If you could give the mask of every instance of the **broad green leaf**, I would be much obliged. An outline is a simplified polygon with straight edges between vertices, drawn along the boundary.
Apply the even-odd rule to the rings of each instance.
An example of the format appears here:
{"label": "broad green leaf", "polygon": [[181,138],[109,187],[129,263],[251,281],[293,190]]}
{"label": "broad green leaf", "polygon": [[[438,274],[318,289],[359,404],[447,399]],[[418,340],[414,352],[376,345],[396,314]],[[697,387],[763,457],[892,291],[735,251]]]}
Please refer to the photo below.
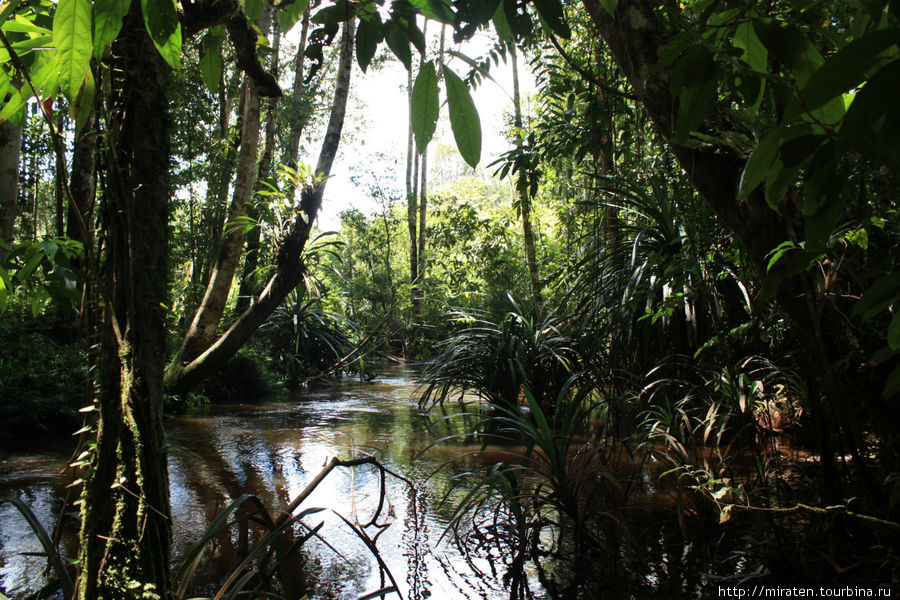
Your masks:
{"label": "broad green leaf", "polygon": [[417,25],[414,18],[410,18],[407,22],[407,26],[404,31],[407,37],[412,44],[421,54],[425,54],[426,44],[424,35]]}
{"label": "broad green leaf", "polygon": [[93,8],[93,54],[97,59],[101,58],[106,48],[118,35],[121,29],[124,17],[126,16],[131,5],[131,0],[95,0]]}
{"label": "broad green leaf", "polygon": [[60,0],[53,21],[53,37],[59,56],[60,86],[68,101],[73,102],[81,87],[89,70],[93,47],[92,40],[92,8],[89,0]]}
{"label": "broad green leaf", "polygon": [[824,62],[823,57],[813,44],[809,41],[804,33],[792,26],[773,21],[768,22],[754,21],[753,25],[759,38],[773,56],[785,66],[796,82],[801,88],[806,85],[814,73]]}
{"label": "broad green leaf", "polygon": [[772,131],[761,140],[751,155],[742,174],[739,186],[739,198],[746,198],[766,177],[769,169],[776,157],[783,143],[794,138],[815,132],[810,125],[804,123],[792,126],[782,126]]}
{"label": "broad green leaf", "polygon": [[25,118],[25,111],[28,95],[24,94],[13,86],[8,86],[7,91],[8,98],[0,111],[0,122],[9,121],[17,126],[23,126]]}
{"label": "broad green leaf", "polygon": [[410,0],[410,4],[416,7],[423,16],[441,23],[450,25],[454,23],[454,15],[447,3],[442,0]]}
{"label": "broad green leaf", "polygon": [[434,134],[439,113],[439,94],[437,77],[433,61],[428,61],[421,67],[412,90],[411,123],[416,140],[417,152],[423,153]]}
{"label": "broad green leaf", "polygon": [[854,306],[852,313],[855,316],[862,316],[864,320],[869,319],[890,306],[900,301],[900,272],[896,272],[879,279],[867,290],[864,293],[862,297]]}
{"label": "broad green leaf", "polygon": [[888,329],[887,338],[889,347],[893,350],[900,350],[900,312],[895,312],[889,325]]}
{"label": "broad green leaf", "polygon": [[[756,72],[767,73],[768,52],[756,34],[752,22],[748,21],[740,24],[736,29],[733,44],[741,53],[741,60]],[[758,91],[755,98],[748,98],[750,105],[749,109],[753,114],[757,112],[764,96],[766,83],[765,79],[759,79]]]}
{"label": "broad green leaf", "polygon": [[151,39],[165,61],[174,69],[180,69],[182,48],[182,36],[180,22],[174,0],[141,0],[141,5],[145,27]]}
{"label": "broad green leaf", "polygon": [[405,33],[399,27],[396,23],[390,22],[386,23],[385,39],[390,50],[401,60],[408,71],[411,67],[411,63],[412,57],[408,39]]}
{"label": "broad green leaf", "polygon": [[88,121],[92,110],[96,91],[94,78],[92,73],[89,70],[81,88],[76,96],[75,100],[71,103],[69,108],[71,117],[75,120],[76,126],[76,130],[80,130]]}
{"label": "broad green leaf", "polygon": [[257,20],[266,4],[265,0],[244,0],[243,4],[244,12],[251,24]]}
{"label": "broad green leaf", "polygon": [[38,25],[21,15],[16,15],[14,20],[3,23],[2,28],[3,32],[37,33],[36,34],[41,35],[52,34],[51,31]]}
{"label": "broad green leaf", "polygon": [[503,41],[509,42],[514,40],[514,34],[511,27],[504,8],[504,5],[501,3],[496,10],[492,19],[495,29],[499,38]]}
{"label": "broad green leaf", "polygon": [[214,93],[218,92],[223,68],[223,63],[221,53],[222,37],[208,33],[201,43],[201,49],[199,61],[199,65],[204,82],[208,89]]}
{"label": "broad green leaf", "polygon": [[480,160],[482,136],[479,115],[465,83],[450,69],[444,65],[442,70],[447,91],[447,101],[452,131],[461,155],[466,162],[474,168]]}
{"label": "broad green leaf", "polygon": [[857,86],[865,80],[867,72],[879,62],[881,53],[892,46],[896,46],[900,37],[900,30],[893,29],[874,32],[854,41],[829,58],[814,74],[801,93],[805,110],[814,110]]}
{"label": "broad green leaf", "polygon": [[308,0],[296,0],[278,12],[278,16],[281,30],[285,35],[291,30],[296,23],[300,21],[308,5]]}
{"label": "broad green leaf", "polygon": [[339,23],[347,20],[351,12],[347,4],[346,0],[337,0],[334,5],[326,7],[320,10],[311,18],[312,22],[320,24]]}
{"label": "broad green leaf", "polygon": [[[534,5],[540,17],[552,31],[561,37],[567,39],[571,36],[570,28],[566,22],[563,7],[559,0],[534,0]],[[603,0],[604,4],[615,4],[618,0]]]}
{"label": "broad green leaf", "polygon": [[821,192],[819,201],[821,206],[813,213],[806,215],[804,222],[804,235],[807,249],[813,252],[819,252],[824,250],[829,238],[836,227],[844,210],[844,203],[832,188]]}
{"label": "broad green leaf", "polygon": [[865,151],[870,159],[892,161],[895,167],[900,165],[900,115],[897,110],[897,83],[900,79],[900,60],[895,60],[877,72],[856,95],[844,119],[839,132],[839,140],[843,149],[856,148]]}
{"label": "broad green leaf", "polygon": [[361,19],[357,28],[355,41],[357,61],[362,71],[366,72],[368,66],[377,51],[377,47],[383,38],[381,20],[379,15],[376,12],[372,20]]}

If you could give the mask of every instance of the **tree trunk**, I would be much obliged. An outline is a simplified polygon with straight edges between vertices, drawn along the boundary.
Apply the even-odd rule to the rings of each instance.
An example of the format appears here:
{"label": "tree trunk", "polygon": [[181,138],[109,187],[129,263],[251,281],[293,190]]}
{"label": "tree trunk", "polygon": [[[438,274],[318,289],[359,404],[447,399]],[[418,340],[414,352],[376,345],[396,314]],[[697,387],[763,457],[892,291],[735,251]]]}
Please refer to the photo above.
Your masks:
{"label": "tree trunk", "polygon": [[[531,218],[532,200],[526,187],[518,184],[520,210],[522,223],[523,241],[531,291],[534,317],[536,321],[541,319],[543,314],[543,303]],[[520,135],[522,128],[522,118],[520,92],[517,61],[517,53],[514,45],[510,49],[513,83],[514,123],[516,130],[516,145],[521,147],[523,141]]]}
{"label": "tree trunk", "polygon": [[110,125],[108,189],[104,199],[105,251],[104,287],[106,303],[102,328],[97,404],[96,443],[84,472],[85,483],[80,501],[81,518],[79,599],[167,598],[170,536],[170,517],[165,440],[163,428],[163,373],[165,350],[165,320],[169,178],[168,106],[165,98],[169,69],[147,36],[138,3],[134,3],[114,48],[112,70],[122,87],[112,100],[111,114],[120,115],[121,121]]}
{"label": "tree trunk", "polygon": [[304,78],[305,51],[310,21],[310,7],[308,3],[302,18],[301,29],[301,38],[296,58],[294,82],[292,94],[292,105],[293,111],[290,127],[288,145],[288,159],[286,164],[293,169],[297,167],[299,155],[299,142],[303,127],[306,123],[306,119],[301,117],[300,113],[305,89]]}
{"label": "tree trunk", "polygon": [[[0,240],[8,244],[12,243],[14,232],[18,193],[19,162],[22,145],[22,129],[6,120],[0,124]],[[0,261],[5,257],[5,251],[0,247]]]}
{"label": "tree trunk", "polygon": [[172,393],[184,393],[223,366],[265,321],[284,299],[302,280],[304,275],[301,256],[319,208],[333,161],[338,150],[349,91],[352,62],[354,20],[350,19],[344,25],[338,69],[330,117],[316,169],[315,185],[303,190],[295,215],[286,225],[282,235],[282,240],[275,254],[274,274],[256,300],[214,344],[190,362],[184,362],[177,357],[167,367],[165,377],[166,389]]}
{"label": "tree trunk", "polygon": [[96,183],[96,168],[97,134],[95,114],[92,112],[84,128],[76,134],[73,151],[72,168],[70,179],[70,189],[72,200],[68,206],[66,222],[66,236],[87,245],[92,228]]}
{"label": "tree trunk", "polygon": [[[259,212],[256,206],[256,202],[251,199],[247,214],[258,223],[247,233],[245,261],[236,306],[236,314],[240,315],[249,307],[251,298],[259,293],[256,271],[259,263],[259,251],[261,228],[259,221]],[[273,162],[276,133],[279,126],[278,97],[266,98],[265,137],[259,163],[255,189],[259,190],[264,182],[272,182]],[[273,18],[273,8],[267,7],[263,13],[271,21],[272,51],[269,72],[277,79],[281,35],[278,18]]]}
{"label": "tree trunk", "polygon": [[408,127],[406,170],[407,222],[408,228],[409,244],[410,297],[412,309],[410,319],[412,324],[416,321],[418,314],[418,298],[417,289],[419,282],[419,268],[417,222],[418,213],[417,200],[417,191],[413,177],[413,165],[417,158],[415,151],[412,123],[412,99],[413,79],[412,68],[408,69],[407,85],[408,107],[409,116]]}
{"label": "tree trunk", "polygon": [[243,122],[236,181],[226,227],[206,292],[181,347],[174,360],[180,362],[190,362],[204,352],[214,341],[219,322],[222,317],[244,244],[243,224],[239,220],[247,215],[248,206],[251,201],[255,178],[260,125],[259,116],[259,96],[253,81],[245,76]]}

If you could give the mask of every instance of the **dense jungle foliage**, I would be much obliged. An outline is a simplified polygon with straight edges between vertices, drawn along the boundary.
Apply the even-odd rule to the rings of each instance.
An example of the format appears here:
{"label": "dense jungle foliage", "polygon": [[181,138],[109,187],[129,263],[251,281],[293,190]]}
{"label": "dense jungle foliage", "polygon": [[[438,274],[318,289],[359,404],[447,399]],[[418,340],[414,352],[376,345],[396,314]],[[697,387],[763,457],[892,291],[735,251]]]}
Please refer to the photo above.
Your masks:
{"label": "dense jungle foliage", "polygon": [[[900,164],[900,4],[894,0],[683,0],[437,0],[266,2],[259,0],[13,0],[0,3],[0,397],[0,445],[12,450],[39,432],[58,439],[81,427],[81,544],[75,577],[59,575],[66,598],[161,598],[184,593],[169,574],[169,502],[163,417],[199,403],[271,394],[342,376],[373,378],[380,360],[422,363],[421,402],[437,416],[448,403],[471,403],[463,433],[489,448],[525,448],[469,479],[451,523],[460,543],[497,557],[511,598],[529,598],[536,583],[552,598],[642,597],[654,587],[634,569],[661,513],[674,524],[657,543],[684,547],[683,562],[655,575],[659,582],[688,567],[698,581],[899,585],[900,541],[900,315],[898,172]],[[400,62],[408,72],[406,109],[364,116],[408,130],[408,146],[378,160],[366,156],[353,82]],[[368,160],[353,176],[367,203],[341,212],[337,232],[315,226],[338,152]],[[484,155],[477,100],[502,72],[513,74],[505,120],[506,152]],[[278,597],[294,597],[284,572],[276,584],[242,581]],[[670,506],[651,503],[647,481],[670,492]],[[265,511],[272,545],[285,526]],[[533,94],[519,90],[526,70],[535,78]]]}

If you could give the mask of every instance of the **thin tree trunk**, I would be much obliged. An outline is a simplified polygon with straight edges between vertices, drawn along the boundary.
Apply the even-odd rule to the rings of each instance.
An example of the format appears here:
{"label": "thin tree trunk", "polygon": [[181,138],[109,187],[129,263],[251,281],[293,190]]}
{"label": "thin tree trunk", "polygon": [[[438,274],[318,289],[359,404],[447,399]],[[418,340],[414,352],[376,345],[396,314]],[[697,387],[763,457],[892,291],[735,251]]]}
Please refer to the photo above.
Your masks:
{"label": "thin tree trunk", "polygon": [[[58,154],[55,157],[55,188],[54,235],[61,238],[65,232],[65,217],[67,204],[64,191],[64,182],[68,174],[64,155]],[[57,131],[63,136],[65,124],[63,111],[57,111]]]}
{"label": "thin tree trunk", "polygon": [[[534,235],[531,220],[532,201],[525,186],[516,186],[519,190],[519,201],[521,215],[524,247],[532,297],[533,309],[535,320],[539,320],[543,313],[543,302],[535,248]],[[514,123],[516,130],[516,145],[520,147],[523,142],[520,133],[522,129],[522,115],[517,60],[517,53],[514,45],[510,49],[513,83]]]}
{"label": "thin tree trunk", "polygon": [[[0,123],[0,239],[9,245],[13,242],[18,193],[19,165],[22,145],[22,129],[7,121]],[[5,257],[6,252],[0,247],[0,261]]]}
{"label": "thin tree trunk", "polygon": [[275,253],[274,272],[267,285],[251,305],[212,346],[192,361],[184,362],[178,357],[169,364],[165,376],[166,389],[172,393],[185,393],[225,364],[234,354],[268,318],[290,292],[302,281],[304,274],[301,256],[320,206],[326,183],[339,145],[349,91],[352,66],[354,18],[344,24],[338,70],[330,117],[316,169],[316,185],[303,190],[295,215],[285,226],[280,244]]}
{"label": "thin tree trunk", "polygon": [[244,241],[243,224],[239,220],[247,215],[248,205],[251,199],[255,178],[260,125],[259,116],[259,97],[254,84],[249,77],[245,77],[243,122],[236,181],[226,227],[206,292],[176,357],[176,361],[190,362],[209,348],[215,339],[216,331],[224,311],[236,269],[239,263]]}
{"label": "thin tree trunk", "polygon": [[[244,265],[236,306],[236,313],[240,316],[249,306],[251,298],[259,293],[256,272],[259,262],[259,251],[261,227],[258,221],[260,216],[255,202],[251,201],[248,210],[248,215],[257,222],[247,235]],[[271,181],[273,170],[273,161],[276,133],[279,126],[278,97],[271,97],[266,99],[265,138],[259,162],[255,189],[259,189],[264,182]],[[274,77],[278,78],[278,65],[281,35],[278,18],[273,18],[274,9],[270,6],[263,10],[271,21],[272,53],[269,70]]]}
{"label": "thin tree trunk", "polygon": [[72,202],[68,203],[66,223],[66,236],[83,244],[87,244],[92,228],[92,222],[96,185],[96,160],[97,142],[96,119],[92,111],[84,128],[76,134],[73,151],[72,168],[70,179],[70,190],[72,197]]}
{"label": "thin tree trunk", "polygon": [[408,106],[409,115],[408,128],[406,171],[407,220],[409,240],[409,263],[410,279],[411,321],[415,322],[418,315],[418,294],[416,290],[419,283],[419,275],[418,270],[419,264],[418,251],[417,218],[417,192],[414,181],[413,172],[413,166],[417,159],[415,151],[413,130],[411,117],[413,80],[412,67],[408,71],[407,84]]}
{"label": "thin tree trunk", "polygon": [[163,373],[165,350],[165,320],[169,178],[168,106],[166,97],[169,69],[146,34],[138,3],[134,4],[112,53],[117,58],[113,69],[124,74],[111,114],[121,115],[122,122],[110,126],[108,190],[104,202],[106,309],[101,331],[101,354],[97,403],[96,446],[91,452],[80,503],[81,515],[79,599],[167,598],[171,530],[163,414]]}
{"label": "thin tree trunk", "polygon": [[292,95],[292,106],[294,113],[290,126],[288,145],[288,159],[286,163],[291,168],[297,168],[299,154],[299,141],[306,119],[301,119],[299,113],[302,104],[305,87],[303,80],[304,76],[305,52],[310,20],[310,7],[308,3],[301,21],[301,38],[296,59],[294,81]]}

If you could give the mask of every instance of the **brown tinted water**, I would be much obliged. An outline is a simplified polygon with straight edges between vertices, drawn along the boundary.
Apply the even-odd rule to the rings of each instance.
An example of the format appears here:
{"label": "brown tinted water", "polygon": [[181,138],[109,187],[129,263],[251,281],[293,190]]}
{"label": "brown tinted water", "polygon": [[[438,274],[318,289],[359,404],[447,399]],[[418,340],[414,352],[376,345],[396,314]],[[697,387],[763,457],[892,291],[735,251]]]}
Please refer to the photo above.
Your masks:
{"label": "brown tinted water", "polygon": [[[372,383],[339,382],[294,395],[241,405],[214,405],[168,423],[169,467],[173,521],[173,563],[177,564],[203,532],[214,515],[236,497],[247,492],[257,495],[273,512],[288,504],[334,455],[344,459],[370,454],[415,483],[416,494],[403,482],[387,478],[386,527],[376,544],[406,598],[507,598],[498,578],[477,575],[473,568],[489,574],[492,570],[486,562],[467,564],[454,544],[441,537],[453,508],[439,503],[449,488],[450,469],[438,470],[446,459],[430,453],[419,455],[433,440],[427,418],[415,403],[413,373],[397,368]],[[308,525],[326,522],[320,533],[330,547],[314,539],[306,544],[308,580],[313,583],[311,598],[350,599],[383,587],[376,562],[337,516],[324,512],[308,517]],[[0,455],[0,497],[16,497],[26,502],[49,530],[58,519],[67,480],[60,473],[69,455],[60,453]],[[0,505],[0,591],[17,598],[41,586],[43,559],[29,555],[41,550],[24,521],[10,504]],[[379,472],[370,466],[335,470],[302,506],[319,506],[336,510],[350,520],[367,523],[378,502]],[[234,556],[234,544],[225,539],[200,567],[194,592],[206,595],[226,572]],[[72,555],[77,526],[74,516],[64,516],[64,549]]]}

